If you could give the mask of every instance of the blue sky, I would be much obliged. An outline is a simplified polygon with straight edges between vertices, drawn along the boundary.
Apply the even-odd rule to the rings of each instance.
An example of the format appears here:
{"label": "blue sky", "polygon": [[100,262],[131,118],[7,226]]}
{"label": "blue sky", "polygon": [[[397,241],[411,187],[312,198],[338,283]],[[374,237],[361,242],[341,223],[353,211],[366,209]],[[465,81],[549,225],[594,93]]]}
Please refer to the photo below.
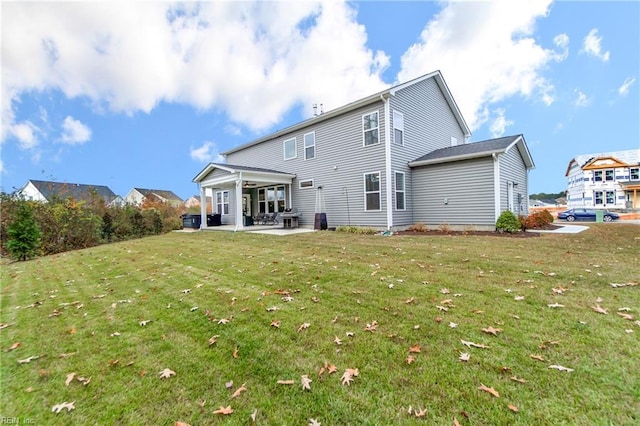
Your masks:
{"label": "blue sky", "polygon": [[562,191],[567,187],[564,175],[569,161],[576,155],[640,148],[640,1],[558,2],[542,1],[443,2],[310,2],[238,2],[168,3],[140,2],[2,3],[2,118],[0,175],[2,191],[11,192],[31,179],[106,185],[123,197],[133,187],[172,190],[184,199],[198,192],[192,179],[209,161],[221,161],[219,153],[312,116],[314,103],[323,104],[326,111],[437,69],[441,71],[473,134],[470,141],[523,133],[537,167],[530,174],[530,193]]}

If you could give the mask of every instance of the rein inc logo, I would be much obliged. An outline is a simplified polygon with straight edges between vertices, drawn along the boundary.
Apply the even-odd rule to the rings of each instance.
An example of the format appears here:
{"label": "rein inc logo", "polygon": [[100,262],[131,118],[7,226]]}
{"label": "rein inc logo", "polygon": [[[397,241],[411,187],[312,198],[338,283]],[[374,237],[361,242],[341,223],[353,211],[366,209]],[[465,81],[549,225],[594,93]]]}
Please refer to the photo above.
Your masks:
{"label": "rein inc logo", "polygon": [[11,417],[3,416],[4,417],[0,417],[0,424],[9,424],[13,425],[28,424],[35,424],[35,420],[28,418],[15,417]]}

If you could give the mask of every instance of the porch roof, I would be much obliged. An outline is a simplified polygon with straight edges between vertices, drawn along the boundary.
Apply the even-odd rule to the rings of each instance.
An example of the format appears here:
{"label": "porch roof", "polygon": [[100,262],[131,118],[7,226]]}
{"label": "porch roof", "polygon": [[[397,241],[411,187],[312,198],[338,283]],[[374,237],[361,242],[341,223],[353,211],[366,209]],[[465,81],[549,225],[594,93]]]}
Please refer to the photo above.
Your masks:
{"label": "porch roof", "polygon": [[[255,167],[214,163],[210,163],[199,173],[194,177],[193,182],[198,183],[203,187],[228,186],[240,180],[252,184],[265,183],[271,183],[290,184],[297,175],[269,169]],[[224,174],[220,174],[216,176],[210,176],[215,169],[223,170]]]}

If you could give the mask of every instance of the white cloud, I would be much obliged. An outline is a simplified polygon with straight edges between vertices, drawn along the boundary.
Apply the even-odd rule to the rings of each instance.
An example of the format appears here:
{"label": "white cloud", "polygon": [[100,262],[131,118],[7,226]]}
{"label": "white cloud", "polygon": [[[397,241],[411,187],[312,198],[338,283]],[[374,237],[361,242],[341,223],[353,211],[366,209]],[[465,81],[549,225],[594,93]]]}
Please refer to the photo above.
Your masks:
{"label": "white cloud", "polygon": [[82,144],[90,140],[91,136],[91,130],[85,125],[79,121],[68,115],[64,120],[62,124],[63,133],[62,134],[60,140],[64,143],[72,145]]}
{"label": "white cloud", "polygon": [[490,131],[493,137],[495,138],[503,136],[507,127],[512,126],[514,122],[506,119],[505,114],[505,110],[501,108],[494,111],[497,115],[497,116],[494,120],[490,126]]}
{"label": "white cloud", "polygon": [[59,90],[68,98],[86,97],[96,109],[121,113],[150,112],[159,102],[176,102],[192,105],[201,110],[214,109],[225,112],[231,122],[257,130],[264,129],[276,123],[294,105],[304,105],[311,116],[311,104],[323,102],[327,110],[334,108],[386,87],[380,75],[390,62],[385,53],[372,51],[366,47],[366,29],[358,23],[352,5],[337,1],[315,2],[216,2],[197,3],[123,2],[114,7],[111,3],[97,2],[43,3],[17,2],[3,4],[2,29],[3,47],[2,110],[2,140],[15,119],[14,108],[23,93],[30,91]]}
{"label": "white cloud", "polygon": [[627,77],[623,83],[618,89],[618,93],[622,96],[626,96],[628,94],[631,87],[635,82],[637,80],[633,77]]}
{"label": "white cloud", "polygon": [[574,101],[574,105],[580,107],[584,107],[588,106],[591,102],[591,101],[585,93],[579,90],[575,90],[576,95],[576,99]]}
{"label": "white cloud", "polygon": [[34,148],[38,145],[38,140],[36,134],[39,130],[33,123],[29,121],[13,124],[9,128],[9,132],[18,140],[20,148],[26,150]]}
{"label": "white cloud", "polygon": [[402,57],[402,68],[398,75],[398,81],[404,81],[436,69],[441,70],[463,115],[473,131],[487,120],[486,107],[512,96],[517,95],[539,99],[549,106],[554,100],[554,86],[542,75],[549,62],[564,60],[568,54],[568,36],[562,35],[554,37],[554,45],[559,51],[543,48],[533,37],[535,23],[537,19],[545,17],[549,13],[550,0],[524,2],[506,1],[476,2],[450,2],[427,24],[418,41],[408,49]]}
{"label": "white cloud", "polygon": [[601,50],[601,44],[602,38],[598,34],[598,29],[594,28],[588,34],[583,41],[583,47],[581,51],[604,61],[608,61],[610,55],[609,51],[603,52]]}
{"label": "white cloud", "polygon": [[221,163],[225,162],[224,156],[220,155],[218,147],[215,143],[210,141],[205,141],[202,146],[195,148],[191,148],[190,153],[191,158],[196,161],[201,162],[212,162]]}

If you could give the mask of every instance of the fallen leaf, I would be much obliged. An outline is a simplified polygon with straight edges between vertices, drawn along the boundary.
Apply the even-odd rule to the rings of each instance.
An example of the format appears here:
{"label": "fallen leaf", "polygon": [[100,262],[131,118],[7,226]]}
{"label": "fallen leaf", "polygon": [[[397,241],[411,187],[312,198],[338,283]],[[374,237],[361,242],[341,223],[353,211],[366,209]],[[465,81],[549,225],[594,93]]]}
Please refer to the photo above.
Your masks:
{"label": "fallen leaf", "polygon": [[75,401],[67,403],[67,402],[60,403],[53,406],[51,411],[56,413],[60,413],[63,409],[67,409],[68,413],[69,412],[75,408],[74,403],[75,405]]}
{"label": "fallen leaf", "polygon": [[226,318],[221,318],[223,319],[218,320],[218,324],[220,325],[224,325],[229,323],[230,321],[230,320]]}
{"label": "fallen leaf", "polygon": [[17,360],[18,364],[24,364],[29,363],[33,360],[40,358],[40,356],[28,356],[30,357],[21,360]]}
{"label": "fallen leaf", "polygon": [[297,332],[301,332],[301,331],[309,328],[311,324],[309,323],[303,323],[298,327]]}
{"label": "fallen leaf", "polygon": [[459,360],[465,362],[469,361],[470,357],[470,354],[468,353],[460,353]]}
{"label": "fallen leaf", "polygon": [[509,378],[511,379],[509,380],[515,381],[521,383],[526,383],[526,380],[525,380],[521,378],[515,377],[517,376],[513,376]]}
{"label": "fallen leaf", "polygon": [[488,393],[489,393],[495,397],[500,397],[499,393],[494,389],[489,387],[487,387],[483,384],[481,382],[481,386],[477,388]]}
{"label": "fallen leaf", "polygon": [[372,332],[376,330],[378,325],[378,323],[375,319],[372,323],[368,323],[364,329],[366,331]]}
{"label": "fallen leaf", "polygon": [[272,327],[279,328],[280,326],[280,321],[274,320],[270,323],[271,328]]}
{"label": "fallen leaf", "polygon": [[603,308],[598,304],[596,306],[592,306],[592,310],[593,310],[598,313],[607,315],[607,310]]}
{"label": "fallen leaf", "polygon": [[422,409],[418,410],[415,410],[414,412],[414,416],[419,418],[422,417],[426,416],[426,409]]}
{"label": "fallen leaf", "polygon": [[507,407],[514,412],[518,412],[519,411],[517,407],[511,404],[508,404]]}
{"label": "fallen leaf", "polygon": [[145,326],[153,320],[142,320],[144,321],[140,321],[139,324],[141,326]]}
{"label": "fallen leaf", "polygon": [[67,374],[65,382],[65,386],[67,386],[72,382],[75,377],[76,373],[74,372]]}
{"label": "fallen leaf", "polygon": [[190,424],[183,422],[179,421],[175,421],[174,424],[174,426],[190,426]]}
{"label": "fallen leaf", "polygon": [[226,407],[220,406],[218,410],[213,411],[213,414],[217,414],[228,415],[232,413],[233,413],[234,410],[232,409],[230,405]]}
{"label": "fallen leaf", "polygon": [[351,381],[353,381],[353,378],[358,376],[359,374],[359,370],[357,369],[346,369],[342,377],[342,384],[345,385],[345,384],[350,386]]}
{"label": "fallen leaf", "polygon": [[627,320],[633,321],[634,317],[630,314],[628,314],[621,312],[617,312],[618,315]]}
{"label": "fallen leaf", "polygon": [[473,347],[485,349],[491,348],[489,346],[482,344],[478,344],[470,341],[466,341],[461,339],[461,343],[466,346],[469,347]]}
{"label": "fallen leaf", "polygon": [[411,355],[408,355],[407,359],[406,360],[407,364],[410,364],[414,362],[415,360],[415,356]]}
{"label": "fallen leaf", "polygon": [[14,350],[20,347],[21,345],[21,343],[20,342],[16,342],[12,344],[8,349],[10,351]]}
{"label": "fallen leaf", "polygon": [[335,344],[337,345],[341,345],[342,343],[341,339],[337,336],[335,336],[334,341]]}
{"label": "fallen leaf", "polygon": [[413,346],[409,348],[409,353],[419,353],[421,352],[421,348],[419,344],[414,344]]}
{"label": "fallen leaf", "polygon": [[551,308],[563,308],[566,306],[558,303],[554,303],[552,304],[548,304],[548,307]]}
{"label": "fallen leaf", "polygon": [[540,361],[544,361],[544,359],[542,355],[532,354],[531,353],[530,358],[535,359]]}
{"label": "fallen leaf", "polygon": [[256,421],[258,411],[259,410],[255,409],[254,410],[251,415],[252,416],[250,416],[253,423],[257,422]]}
{"label": "fallen leaf", "polygon": [[310,385],[312,382],[312,380],[306,375],[302,375],[301,378],[302,389],[305,390],[311,390]]}
{"label": "fallen leaf", "polygon": [[235,398],[241,395],[241,393],[247,391],[247,389],[245,386],[245,384],[243,384],[232,394],[231,398]]}
{"label": "fallen leaf", "polygon": [[309,421],[308,426],[319,426],[322,424],[316,420],[317,419],[309,418]]}
{"label": "fallen leaf", "polygon": [[293,380],[278,380],[277,382],[278,384],[287,385],[291,385],[295,384],[295,381]]}
{"label": "fallen leaf", "polygon": [[239,350],[237,346],[234,348],[233,355],[232,353],[233,358],[238,358],[239,356]]}
{"label": "fallen leaf", "polygon": [[554,369],[556,369],[560,371],[572,372],[575,370],[570,368],[569,368],[561,366],[562,365],[550,365],[549,368]]}
{"label": "fallen leaf", "polygon": [[454,417],[454,418],[453,422],[454,426],[461,426],[458,420],[456,420],[458,419]]}
{"label": "fallen leaf", "polygon": [[159,374],[161,379],[164,378],[169,378],[177,373],[167,368],[164,368]]}
{"label": "fallen leaf", "polygon": [[211,337],[208,342],[209,342],[209,346],[210,346],[214,345],[219,337],[219,335],[215,335]]}
{"label": "fallen leaf", "polygon": [[13,324],[4,323],[0,323],[0,330],[3,329],[4,329],[10,326],[11,325]]}
{"label": "fallen leaf", "polygon": [[482,329],[482,331],[488,334],[493,334],[491,335],[497,336],[497,333],[502,332],[503,330],[499,328],[494,328],[491,326]]}
{"label": "fallen leaf", "polygon": [[228,389],[229,389],[233,386],[234,382],[233,381],[229,381],[225,383],[225,387]]}

